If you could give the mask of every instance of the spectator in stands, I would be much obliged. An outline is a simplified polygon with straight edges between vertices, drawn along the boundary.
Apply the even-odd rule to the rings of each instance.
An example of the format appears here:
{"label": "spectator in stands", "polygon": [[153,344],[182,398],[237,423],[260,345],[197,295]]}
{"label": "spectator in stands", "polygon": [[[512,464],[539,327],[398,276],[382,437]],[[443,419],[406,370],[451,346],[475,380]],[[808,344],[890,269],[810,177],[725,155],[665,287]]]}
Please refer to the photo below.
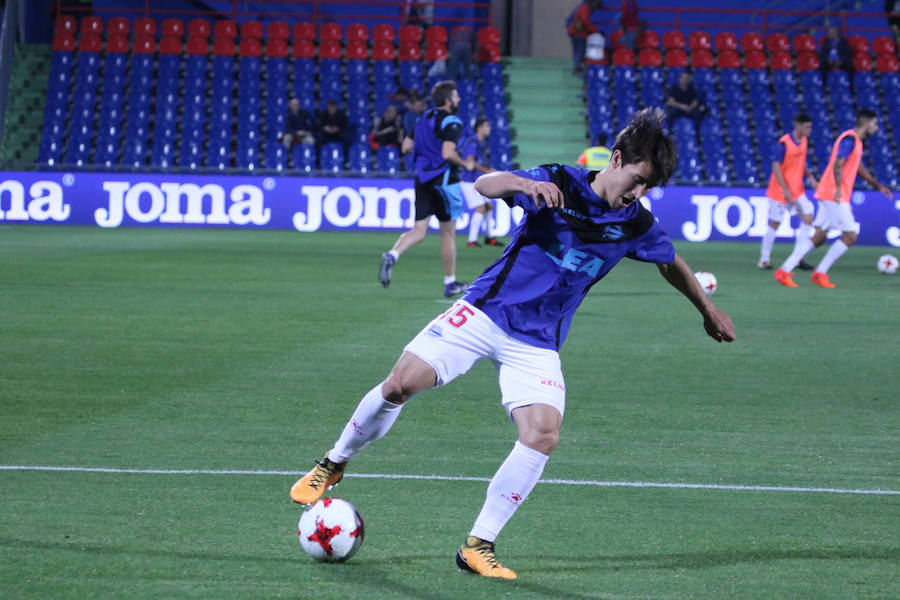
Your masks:
{"label": "spectator in stands", "polygon": [[637,37],[643,32],[646,27],[646,21],[640,19],[638,15],[638,9],[636,0],[622,0],[621,5],[620,18],[621,28],[624,34],[621,41],[624,45],[634,51],[636,48]]}
{"label": "spectator in stands", "polygon": [[828,72],[834,69],[841,69],[846,71],[852,78],[853,70],[852,53],[848,42],[845,38],[841,36],[837,27],[829,27],[827,34],[822,40],[819,52],[819,61],[823,79],[825,82]]}
{"label": "spectator in stands", "polygon": [[582,1],[566,19],[567,32],[571,40],[573,61],[573,74],[578,74],[583,71],[587,37],[594,33],[598,33],[598,29],[591,21],[590,16],[595,7],[602,8],[602,1]]}
{"label": "spectator in stands", "polygon": [[671,129],[674,121],[680,118],[689,118],[694,121],[696,130],[699,134],[701,122],[707,111],[706,106],[702,103],[692,82],[692,73],[686,69],[680,76],[678,84],[673,86],[669,90],[666,100],[667,117],[666,118],[667,126]]}
{"label": "spectator in stands", "polygon": [[895,39],[900,40],[900,0],[885,0],[885,11],[888,15],[887,21],[893,32]]}
{"label": "spectator in stands", "polygon": [[611,157],[611,153],[610,149],[606,147],[607,137],[606,133],[599,133],[596,137],[594,146],[587,148],[578,158],[576,162],[583,167],[590,170],[603,171],[608,165]]}
{"label": "spectator in stands", "polygon": [[406,136],[411,136],[417,121],[421,115],[425,112],[426,108],[424,100],[418,96],[413,99],[409,110],[403,115],[403,130]]}
{"label": "spectator in stands", "polygon": [[472,59],[475,43],[475,35],[473,30],[468,27],[457,27],[452,33],[449,39],[448,49],[447,78],[455,81],[461,78],[469,79],[474,77],[473,59]]}
{"label": "spectator in stands", "polygon": [[373,132],[373,141],[378,147],[387,146],[399,146],[402,138],[402,122],[395,105],[388,105],[384,113],[376,119]]}
{"label": "spectator in stands", "polygon": [[325,112],[320,112],[318,119],[318,139],[320,146],[332,142],[339,142],[344,148],[345,155],[347,148],[348,120],[346,115],[343,111],[339,110],[337,100],[332,98],[327,100]]}
{"label": "spectator in stands", "polygon": [[312,115],[308,112],[302,109],[298,98],[293,98],[289,101],[288,108],[285,120],[285,131],[281,139],[286,149],[290,150],[295,144],[300,143],[314,145],[315,141],[313,133],[315,125]]}
{"label": "spectator in stands", "polygon": [[391,103],[401,117],[408,110],[409,102],[409,93],[406,88],[402,86],[398,86],[396,91],[393,96],[389,96],[391,100]]}
{"label": "spectator in stands", "polygon": [[434,4],[433,0],[405,0],[401,12],[404,19],[404,24],[408,24],[417,25],[423,28],[433,24]]}

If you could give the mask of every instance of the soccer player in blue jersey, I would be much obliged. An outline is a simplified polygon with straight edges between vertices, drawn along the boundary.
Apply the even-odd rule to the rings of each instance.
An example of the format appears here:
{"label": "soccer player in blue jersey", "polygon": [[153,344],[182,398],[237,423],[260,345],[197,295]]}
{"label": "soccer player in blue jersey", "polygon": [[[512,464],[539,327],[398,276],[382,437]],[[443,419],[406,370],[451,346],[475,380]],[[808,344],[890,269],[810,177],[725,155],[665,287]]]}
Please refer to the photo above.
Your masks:
{"label": "soccer player in blue jersey", "polygon": [[485,231],[484,245],[495,246],[504,246],[502,242],[491,236],[491,232],[493,228],[493,202],[479,193],[475,188],[475,182],[482,174],[492,172],[492,168],[488,166],[487,155],[487,139],[491,132],[491,123],[486,119],[480,118],[475,121],[474,130],[469,130],[464,133],[460,145],[460,155],[467,159],[471,158],[475,162],[473,170],[462,170],[461,175],[460,187],[467,206],[472,211],[469,226],[468,247],[480,247],[477,239],[483,224]]}
{"label": "soccer player in blue jersey", "polygon": [[519,438],[490,482],[483,507],[455,559],[460,569],[491,577],[514,579],[517,573],[497,562],[493,541],[537,483],[550,454],[557,444],[565,405],[565,388],[558,351],[567,335],[573,315],[591,287],[602,278],[623,258],[655,263],[663,277],[690,300],[701,313],[706,333],[719,342],[737,339],[731,319],[705,295],[687,264],[678,256],[665,232],[638,200],[655,185],[664,185],[676,166],[674,145],[663,129],[664,112],[646,108],[617,136],[608,168],[600,172],[553,164],[522,171],[489,173],[478,179],[475,187],[485,196],[502,198],[511,206],[521,206],[525,213],[502,257],[485,271],[450,309],[433,320],[409,343],[388,376],[362,399],[334,446],[314,468],[291,487],[291,499],[302,504],[314,502],[326,490],[340,481],[347,461],[390,429],[406,401],[426,389],[445,385],[483,359],[490,359],[497,368],[502,404],[517,426]]}
{"label": "soccer player in blue jersey", "polygon": [[441,81],[434,85],[431,95],[435,107],[426,111],[417,121],[411,136],[414,144],[413,152],[416,170],[415,185],[415,222],[413,228],[400,236],[390,251],[383,254],[378,279],[387,288],[391,281],[393,267],[401,254],[425,238],[430,216],[435,215],[440,225],[441,253],[444,271],[444,297],[451,297],[465,291],[467,284],[456,280],[455,274],[456,260],[456,220],[462,213],[462,195],[459,184],[459,168],[473,169],[474,160],[461,158],[457,149],[457,142],[463,130],[463,123],[456,115],[460,101],[455,81]]}

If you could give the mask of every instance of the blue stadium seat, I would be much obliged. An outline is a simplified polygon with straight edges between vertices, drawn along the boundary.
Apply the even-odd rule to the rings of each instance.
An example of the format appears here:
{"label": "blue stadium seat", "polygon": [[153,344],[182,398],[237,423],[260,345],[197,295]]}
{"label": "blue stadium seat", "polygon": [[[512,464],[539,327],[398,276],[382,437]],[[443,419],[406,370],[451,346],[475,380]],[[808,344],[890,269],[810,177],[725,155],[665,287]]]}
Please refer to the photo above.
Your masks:
{"label": "blue stadium seat", "polygon": [[303,144],[297,144],[292,149],[293,168],[299,170],[310,172],[316,168],[316,158],[314,146]]}
{"label": "blue stadium seat", "polygon": [[334,142],[323,144],[319,154],[319,162],[321,170],[336,172],[342,170],[344,165],[344,155],[342,146],[338,143]]}
{"label": "blue stadium seat", "polygon": [[350,146],[348,158],[348,166],[350,170],[362,172],[367,172],[371,164],[371,150],[367,144],[358,142]]}
{"label": "blue stadium seat", "polygon": [[385,147],[380,147],[376,153],[376,160],[377,170],[393,174],[400,170],[400,154],[399,149],[393,146],[389,146]]}

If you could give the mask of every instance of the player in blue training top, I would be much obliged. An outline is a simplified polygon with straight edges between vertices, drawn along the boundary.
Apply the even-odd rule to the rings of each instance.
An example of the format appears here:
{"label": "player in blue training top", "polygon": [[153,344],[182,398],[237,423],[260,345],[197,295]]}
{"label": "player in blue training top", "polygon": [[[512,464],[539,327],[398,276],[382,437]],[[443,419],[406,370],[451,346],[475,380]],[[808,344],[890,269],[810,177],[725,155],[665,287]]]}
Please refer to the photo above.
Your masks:
{"label": "player in blue training top", "polygon": [[551,451],[557,446],[565,404],[565,388],[558,351],[566,336],[574,313],[593,284],[600,280],[624,257],[656,264],[663,277],[690,300],[702,314],[705,332],[718,342],[736,340],[732,319],[705,295],[687,264],[678,256],[665,232],[638,200],[654,185],[664,185],[676,166],[674,145],[663,129],[664,112],[654,108],[639,112],[615,140],[609,167],[600,172],[549,164],[526,171],[488,173],[475,183],[483,196],[503,198],[510,205],[522,206],[526,213],[502,257],[484,272],[449,310],[432,321],[408,344],[386,380],[374,387],[362,400],[334,446],[314,468],[291,488],[291,499],[302,504],[313,502],[341,479],[347,460],[391,429],[404,403],[419,392],[448,383],[482,359],[490,359],[497,367],[503,406],[517,425],[519,439],[490,482],[483,507],[456,558],[458,567],[487,577],[516,578],[515,572],[500,565],[494,554],[494,540],[537,483]]}
{"label": "player in blue training top", "polygon": [[455,81],[441,81],[434,85],[431,94],[434,106],[420,116],[412,133],[416,171],[415,184],[415,222],[413,228],[400,236],[390,251],[383,254],[378,279],[387,288],[391,282],[393,266],[402,253],[425,238],[429,217],[434,214],[439,222],[441,241],[441,253],[444,271],[444,297],[453,297],[466,289],[467,283],[457,281],[455,276],[456,258],[456,220],[462,213],[462,198],[459,182],[459,168],[473,169],[474,160],[461,158],[457,150],[457,142],[463,130],[463,123],[455,114],[459,107],[460,100]]}

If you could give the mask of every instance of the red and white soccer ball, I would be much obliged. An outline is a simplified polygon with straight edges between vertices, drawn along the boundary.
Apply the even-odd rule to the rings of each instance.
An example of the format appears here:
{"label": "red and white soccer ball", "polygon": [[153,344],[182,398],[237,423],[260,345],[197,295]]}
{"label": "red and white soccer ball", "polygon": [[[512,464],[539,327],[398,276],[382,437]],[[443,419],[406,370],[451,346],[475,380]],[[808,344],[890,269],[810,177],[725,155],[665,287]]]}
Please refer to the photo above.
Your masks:
{"label": "red and white soccer ball", "polygon": [[883,274],[893,274],[897,272],[900,261],[892,255],[886,254],[879,257],[877,264],[878,270]]}
{"label": "red and white soccer ball", "polygon": [[300,545],[305,552],[316,560],[327,562],[342,562],[348,560],[359,550],[364,538],[364,525],[360,514],[350,502],[340,498],[322,498],[307,507],[300,517],[298,525],[298,533]]}
{"label": "red and white soccer ball", "polygon": [[711,272],[703,271],[699,271],[695,273],[696,279],[707,295],[712,295],[717,289],[717,279]]}

